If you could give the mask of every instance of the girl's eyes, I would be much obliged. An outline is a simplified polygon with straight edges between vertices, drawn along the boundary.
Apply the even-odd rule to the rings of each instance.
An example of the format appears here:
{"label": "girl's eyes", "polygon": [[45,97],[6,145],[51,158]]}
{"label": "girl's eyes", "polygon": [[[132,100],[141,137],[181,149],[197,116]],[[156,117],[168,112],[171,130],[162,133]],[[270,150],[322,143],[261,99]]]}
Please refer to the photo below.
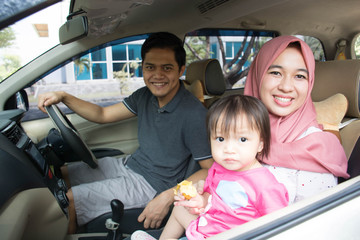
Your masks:
{"label": "girl's eyes", "polygon": [[222,137],[216,137],[216,141],[221,142],[225,141],[224,140],[224,138]]}
{"label": "girl's eyes", "polygon": [[246,142],[247,140],[247,138],[243,137],[242,137],[238,140],[241,142]]}
{"label": "girl's eyes", "polygon": [[[225,140],[223,137],[216,137],[215,139],[217,140],[215,141],[222,142]],[[241,142],[245,142],[249,140],[245,137],[243,137],[239,138],[240,143]]]}

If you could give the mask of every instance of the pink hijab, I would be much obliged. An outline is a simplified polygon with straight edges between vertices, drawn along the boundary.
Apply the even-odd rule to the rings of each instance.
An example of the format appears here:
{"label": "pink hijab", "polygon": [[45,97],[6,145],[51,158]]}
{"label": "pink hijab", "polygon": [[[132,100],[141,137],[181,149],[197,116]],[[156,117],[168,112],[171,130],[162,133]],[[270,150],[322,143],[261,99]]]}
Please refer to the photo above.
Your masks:
{"label": "pink hijab", "polygon": [[296,139],[311,126],[322,128],[316,121],[316,112],[311,97],[311,93],[314,83],[315,60],[311,49],[304,41],[292,36],[280,36],[269,41],[264,44],[255,58],[252,64],[246,81],[244,94],[253,96],[260,99],[260,88],[262,81],[264,75],[272,63],[287,47],[291,42],[298,42],[309,73],[309,89],[304,103],[299,109],[287,116],[282,117],[269,113],[271,128],[271,144],[269,156],[263,160],[266,164],[301,170],[324,173],[331,173],[336,176],[346,178],[350,176],[347,173],[347,159],[342,146],[336,136],[331,133],[325,132],[318,132],[312,133],[298,140]]}

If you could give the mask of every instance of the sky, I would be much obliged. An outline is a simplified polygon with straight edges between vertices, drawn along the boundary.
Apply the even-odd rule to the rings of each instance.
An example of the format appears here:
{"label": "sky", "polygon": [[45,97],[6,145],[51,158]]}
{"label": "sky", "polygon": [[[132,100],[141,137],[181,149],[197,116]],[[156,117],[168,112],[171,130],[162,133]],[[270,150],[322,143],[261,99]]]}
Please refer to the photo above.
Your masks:
{"label": "sky", "polygon": [[[11,48],[5,49],[0,49],[0,55],[1,59],[4,55],[16,55],[20,56],[21,64],[23,65],[30,61],[42,53],[48,50],[59,43],[58,31],[61,25],[65,23],[68,14],[69,8],[69,4],[70,0],[65,0],[61,2],[49,7],[38,13],[36,13],[12,25],[11,26],[17,38]],[[39,37],[33,24],[48,24],[49,37]]]}

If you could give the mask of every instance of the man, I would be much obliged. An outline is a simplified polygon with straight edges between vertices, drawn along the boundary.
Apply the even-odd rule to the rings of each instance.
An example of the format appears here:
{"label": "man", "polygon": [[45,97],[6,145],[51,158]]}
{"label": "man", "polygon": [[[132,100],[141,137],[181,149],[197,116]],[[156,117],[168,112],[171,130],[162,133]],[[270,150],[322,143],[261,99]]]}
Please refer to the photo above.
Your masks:
{"label": "man", "polygon": [[142,207],[146,207],[138,218],[138,222],[144,222],[144,227],[158,228],[173,202],[173,187],[184,178],[186,168],[191,158],[199,162],[202,169],[188,178],[195,182],[206,177],[208,168],[212,166],[211,150],[207,140],[205,124],[206,110],[203,106],[191,93],[186,90],[179,79],[185,71],[185,51],[179,38],[172,34],[164,32],[151,34],[141,48],[143,77],[146,86],[138,90],[121,102],[107,107],[103,107],[84,101],[64,92],[56,92],[46,93],[39,96],[38,106],[43,112],[45,106],[62,102],[79,115],[90,121],[101,123],[115,122],[138,116],[138,137],[140,147],[131,155],[124,158],[108,158],[99,159],[98,168],[92,169],[82,162],[67,165],[62,168],[64,178],[70,188],[67,194],[69,201],[69,233],[75,233],[77,224],[82,225],[102,214],[110,211],[110,201],[116,198],[121,200],[125,205],[125,209]]}

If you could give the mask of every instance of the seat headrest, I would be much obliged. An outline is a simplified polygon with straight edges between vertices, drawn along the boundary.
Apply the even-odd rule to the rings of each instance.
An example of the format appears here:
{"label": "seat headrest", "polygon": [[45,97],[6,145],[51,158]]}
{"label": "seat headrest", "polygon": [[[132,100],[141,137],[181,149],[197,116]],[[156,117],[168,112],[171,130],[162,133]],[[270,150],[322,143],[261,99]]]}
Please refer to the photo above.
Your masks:
{"label": "seat headrest", "polygon": [[206,59],[193,62],[189,65],[186,71],[186,81],[190,84],[199,79],[203,85],[205,93],[203,94],[219,96],[224,93],[226,88],[223,73],[220,65],[218,59]]}
{"label": "seat headrest", "polygon": [[348,117],[360,118],[359,107],[359,90],[360,68],[360,60],[333,60],[335,61],[316,62],[315,73],[315,77],[314,86],[312,92],[312,99],[316,102],[321,101],[337,93],[341,93],[345,95],[349,103],[348,109],[346,115]]}

